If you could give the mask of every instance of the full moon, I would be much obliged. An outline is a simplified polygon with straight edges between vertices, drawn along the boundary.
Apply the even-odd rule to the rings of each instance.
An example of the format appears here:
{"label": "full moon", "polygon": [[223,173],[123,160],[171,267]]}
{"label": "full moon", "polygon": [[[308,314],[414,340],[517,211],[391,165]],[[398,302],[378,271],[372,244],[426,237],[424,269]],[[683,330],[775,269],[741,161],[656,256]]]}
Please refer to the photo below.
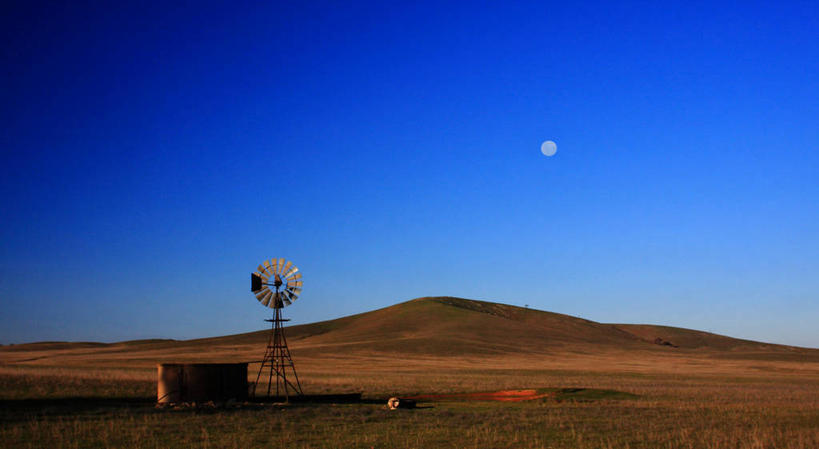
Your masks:
{"label": "full moon", "polygon": [[556,154],[557,148],[556,143],[550,140],[546,140],[548,141],[543,142],[541,146],[541,151],[544,156],[550,157]]}

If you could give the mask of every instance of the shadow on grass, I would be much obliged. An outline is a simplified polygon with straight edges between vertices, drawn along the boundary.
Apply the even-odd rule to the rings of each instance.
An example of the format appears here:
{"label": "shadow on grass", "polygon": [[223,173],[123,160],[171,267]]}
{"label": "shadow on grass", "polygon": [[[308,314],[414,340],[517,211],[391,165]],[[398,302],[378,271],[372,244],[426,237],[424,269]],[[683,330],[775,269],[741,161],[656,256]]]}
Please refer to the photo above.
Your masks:
{"label": "shadow on grass", "polygon": [[43,409],[50,408],[69,408],[80,409],[106,407],[136,407],[153,406],[156,402],[155,397],[66,397],[62,398],[9,399],[0,400],[0,408],[7,410]]}
{"label": "shadow on grass", "polygon": [[[387,405],[387,398],[363,398],[360,393],[333,395],[309,395],[286,398],[282,397],[261,397],[242,402],[215,403],[211,402],[201,403],[169,405],[157,407],[156,397],[80,397],[13,399],[0,399],[0,421],[17,421],[29,419],[33,415],[42,416],[97,415],[121,412],[134,413],[225,413],[268,409],[272,407],[311,407],[329,404],[368,405]],[[588,402],[637,399],[639,396],[629,393],[612,390],[577,388],[545,389],[536,391],[550,393],[544,400],[576,402]],[[418,404],[417,409],[433,408],[434,400]]]}
{"label": "shadow on grass", "polygon": [[624,400],[637,399],[640,397],[635,394],[614,390],[582,388],[563,388],[555,391],[550,398],[558,401],[581,402],[590,402],[606,400]]}
{"label": "shadow on grass", "polygon": [[288,398],[281,396],[266,396],[248,399],[248,402],[258,404],[280,404],[284,403],[297,404],[386,404],[387,398],[382,399],[378,398],[371,398],[367,399],[363,398],[361,393],[351,393],[349,394],[333,394],[313,395],[291,396]]}
{"label": "shadow on grass", "polygon": [[330,404],[355,404],[386,405],[388,399],[370,398],[362,398],[360,394],[346,394],[344,395],[307,395],[299,397],[290,397],[288,402],[284,397],[268,397],[256,398],[241,402],[212,402],[157,405],[156,397],[76,397],[50,398],[12,399],[0,399],[0,421],[17,421],[29,419],[32,415],[43,416],[96,415],[120,412],[135,413],[219,413],[269,409],[271,407],[307,407]]}
{"label": "shadow on grass", "polygon": [[47,417],[52,417],[78,415],[94,415],[105,414],[120,410],[129,412],[138,411],[152,411],[156,402],[155,397],[66,397],[62,398],[10,399],[0,400],[0,421],[10,422],[15,421],[24,421],[30,419],[32,415]]}

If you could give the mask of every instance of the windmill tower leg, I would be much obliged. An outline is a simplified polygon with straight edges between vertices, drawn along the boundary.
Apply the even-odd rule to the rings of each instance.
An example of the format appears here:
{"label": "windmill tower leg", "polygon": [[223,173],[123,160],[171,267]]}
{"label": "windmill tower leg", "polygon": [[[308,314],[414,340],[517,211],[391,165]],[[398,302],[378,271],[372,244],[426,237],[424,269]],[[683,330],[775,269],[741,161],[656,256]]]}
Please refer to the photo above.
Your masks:
{"label": "windmill tower leg", "polygon": [[[303,394],[293,360],[292,360],[283,328],[280,328],[281,349],[282,373],[283,386],[286,393],[288,385],[297,395],[302,396]],[[288,366],[292,372],[293,378],[295,381],[295,386],[292,381],[287,379],[285,375],[286,371],[285,370]]]}
{"label": "windmill tower leg", "polygon": [[[272,331],[256,381],[254,389],[254,395],[258,386],[258,382],[263,372],[268,368],[268,377],[267,396],[270,396],[275,383],[275,396],[279,397],[283,394],[287,401],[292,391],[297,397],[303,394],[287,344],[282,323],[289,320],[281,318],[281,309],[276,308],[273,319],[265,321],[272,322]],[[292,378],[295,382],[288,379],[287,372],[288,368],[292,373]]]}

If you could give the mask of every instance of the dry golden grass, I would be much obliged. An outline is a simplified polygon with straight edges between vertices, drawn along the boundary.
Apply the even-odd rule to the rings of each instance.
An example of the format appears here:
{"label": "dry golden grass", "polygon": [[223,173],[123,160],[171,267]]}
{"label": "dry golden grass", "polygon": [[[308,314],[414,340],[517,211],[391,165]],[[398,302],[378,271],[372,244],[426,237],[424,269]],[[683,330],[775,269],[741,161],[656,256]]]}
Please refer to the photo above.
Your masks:
{"label": "dry golden grass", "polygon": [[[354,321],[307,326],[294,330],[293,353],[305,391],[310,394],[360,392],[373,401],[343,405],[303,404],[212,409],[158,410],[153,407],[157,361],[184,360],[254,360],[263,349],[264,335],[252,334],[187,342],[146,342],[111,345],[44,345],[0,349],[0,447],[229,447],[360,447],[413,448],[417,447],[624,448],[774,448],[819,449],[819,361],[815,351],[731,341],[725,337],[701,337],[689,331],[672,330],[669,334],[695,341],[713,341],[724,347],[668,348],[626,338],[622,346],[581,340],[502,354],[494,350],[511,342],[492,343],[484,355],[477,346],[455,356],[448,350],[401,350],[426,331],[417,327],[388,337],[372,318],[356,326]],[[596,390],[524,403],[437,402],[418,410],[389,411],[381,400],[393,395],[486,391],[526,388],[583,388]],[[462,315],[461,310],[443,311],[482,327],[488,314],[485,310],[468,311],[482,315]],[[573,321],[561,324],[556,325],[595,327],[598,337],[608,339],[610,329]],[[547,330],[537,316],[523,316],[523,321]],[[490,337],[475,335],[462,337],[470,344],[478,344]],[[379,345],[360,344],[379,335],[384,341]],[[331,333],[338,330],[335,346]],[[436,329],[447,336],[445,326]],[[254,364],[248,376],[255,378]]]}
{"label": "dry golden grass", "polygon": [[[733,362],[713,362],[709,370],[681,372],[676,364],[644,364],[637,370],[604,370],[602,356],[584,362],[576,358],[576,369],[550,367],[548,360],[514,366],[503,360],[486,359],[484,368],[444,359],[403,360],[345,359],[344,364],[321,360],[297,359],[306,392],[315,393],[362,391],[370,398],[437,392],[480,391],[532,387],[554,388],[575,387],[622,391],[638,395],[635,399],[588,398],[588,402],[535,401],[528,403],[491,403],[439,402],[431,408],[408,411],[388,411],[383,404],[303,405],[172,411],[153,409],[155,371],[143,369],[16,367],[4,366],[0,371],[0,394],[4,400],[0,436],[4,447],[156,447],[179,446],[216,447],[452,447],[657,448],[819,448],[819,368],[804,365],[797,376],[787,366],[792,362],[766,362],[769,368],[783,363],[782,370],[756,370],[739,367]],[[75,398],[112,398],[112,401],[64,399]],[[619,355],[612,356],[611,365],[618,366]],[[696,366],[693,359],[683,366]]]}

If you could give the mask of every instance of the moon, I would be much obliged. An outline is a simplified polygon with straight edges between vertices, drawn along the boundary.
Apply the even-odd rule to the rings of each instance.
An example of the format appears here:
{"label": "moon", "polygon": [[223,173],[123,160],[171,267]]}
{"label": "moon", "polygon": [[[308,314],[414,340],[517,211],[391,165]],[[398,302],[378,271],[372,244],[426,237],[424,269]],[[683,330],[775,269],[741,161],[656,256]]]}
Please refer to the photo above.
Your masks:
{"label": "moon", "polygon": [[541,151],[544,156],[550,157],[556,154],[557,148],[556,143],[550,140],[546,140],[548,141],[543,142],[541,146]]}

